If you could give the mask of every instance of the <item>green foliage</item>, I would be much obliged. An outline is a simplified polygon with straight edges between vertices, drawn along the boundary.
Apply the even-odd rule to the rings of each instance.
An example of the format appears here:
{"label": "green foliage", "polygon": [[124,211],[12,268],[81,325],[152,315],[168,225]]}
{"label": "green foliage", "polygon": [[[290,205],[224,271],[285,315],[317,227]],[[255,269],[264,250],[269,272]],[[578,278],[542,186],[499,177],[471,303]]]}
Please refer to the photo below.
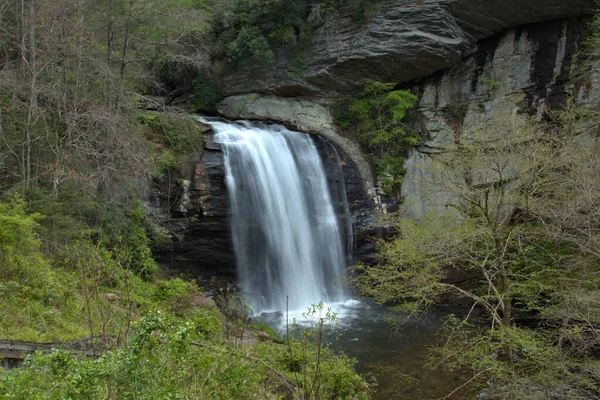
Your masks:
{"label": "green foliage", "polygon": [[188,290],[189,283],[186,282],[178,278],[172,280],[166,281],[162,281],[158,282],[155,290],[152,296],[153,300],[158,302],[169,303],[186,294]]}
{"label": "green foliage", "polygon": [[157,265],[153,258],[149,244],[149,240],[142,225],[145,214],[145,210],[138,200],[130,200],[130,202],[125,202],[118,204],[103,204],[102,217],[100,221],[102,240],[106,247],[112,249],[115,258],[119,264],[132,270],[139,276],[145,279],[149,279],[156,270]]}
{"label": "green foliage", "polygon": [[374,81],[367,81],[361,94],[358,98],[347,101],[347,106],[339,100],[333,104],[335,118],[342,128],[347,129],[352,126],[356,127],[357,138],[363,147],[374,153],[377,161],[377,170],[386,193],[391,194],[396,193],[400,190],[401,179],[405,172],[403,168],[404,159],[409,148],[418,144],[421,140],[418,134],[409,130],[403,121],[406,116],[417,104],[417,97],[405,90],[394,90],[394,84]]}
{"label": "green foliage", "polygon": [[[324,349],[320,356],[318,385],[312,389],[312,394],[299,390],[294,384],[290,385],[290,371],[286,362],[287,349],[279,344],[261,343],[241,348],[219,341],[215,333],[220,322],[213,309],[201,309],[190,318],[178,319],[160,311],[150,311],[134,323],[128,346],[105,352],[99,359],[74,358],[67,352],[57,351],[48,355],[37,354],[28,358],[24,367],[16,369],[0,371],[0,397],[5,398],[58,399],[69,398],[103,399],[108,398],[203,398],[217,399],[250,398],[274,398],[279,390],[290,390],[292,395],[311,394],[303,398],[367,399],[368,388],[362,380],[352,369],[353,361]],[[296,348],[304,353],[313,361],[317,351],[316,347]]]}
{"label": "green foliage", "polygon": [[81,324],[71,322],[78,315],[81,304],[74,292],[75,282],[73,276],[65,271],[53,268],[41,251],[41,242],[35,232],[39,215],[25,213],[25,204],[21,198],[12,196],[7,203],[0,203],[0,301],[2,308],[0,315],[0,336],[5,337],[20,337],[24,339],[34,340],[63,337],[82,334]]}
{"label": "green foliage", "polygon": [[[446,208],[441,214],[431,212],[412,221],[399,221],[399,236],[378,246],[379,264],[369,268],[360,266],[354,280],[360,292],[405,313],[418,314],[449,296],[459,296],[472,307],[462,318],[454,317],[447,321],[439,346],[432,348],[430,364],[450,369],[466,368],[474,372],[468,383],[476,386],[489,398],[530,398],[534,399],[582,397],[597,391],[600,374],[597,345],[600,309],[597,273],[600,267],[599,236],[589,228],[599,221],[600,209],[596,206],[600,188],[597,183],[599,151],[592,115],[583,110],[574,111],[569,101],[551,127],[523,120],[495,121],[457,138],[455,151],[431,159],[440,165],[430,176],[430,184],[443,191]],[[458,272],[472,279],[454,283]],[[394,322],[401,325],[403,320],[396,318]]]}
{"label": "green foliage", "polygon": [[254,323],[252,326],[253,329],[266,333],[272,341],[279,344],[283,344],[285,343],[280,337],[278,333],[272,328],[270,326],[258,323]]}
{"label": "green foliage", "polygon": [[357,266],[354,282],[362,295],[371,297],[381,304],[388,304],[395,310],[418,315],[438,301],[441,295],[448,290],[442,282],[445,276],[444,267],[455,263],[457,250],[471,237],[478,234],[476,228],[466,223],[458,224],[450,219],[433,217],[418,221],[410,220],[400,220],[398,227],[400,236],[391,241],[379,240],[377,253],[380,263],[373,267]]}
{"label": "green foliage", "polygon": [[[0,258],[3,268],[2,275],[10,276],[19,272],[19,266],[23,264],[41,264],[36,253],[40,251],[40,242],[35,236],[34,229],[38,226],[37,219],[39,219],[39,215],[28,215],[25,211],[25,204],[22,198],[14,196],[9,199],[8,203],[0,203]],[[22,260],[21,257],[28,259],[28,261]]]}
{"label": "green foliage", "polygon": [[306,21],[307,3],[301,0],[284,1],[278,0],[261,1],[257,0],[238,0],[231,2],[227,7],[220,6],[214,20],[215,30],[220,33],[224,57],[234,67],[249,65],[245,62],[250,60],[262,67],[270,65],[273,60],[273,53],[269,41],[294,47],[304,38],[310,36],[306,33],[310,26]]}
{"label": "green foliage", "polygon": [[272,64],[274,48],[284,48],[289,57],[288,72],[297,75],[304,72],[306,55],[310,50],[313,33],[317,32],[327,37],[333,20],[342,10],[349,11],[355,20],[365,20],[373,10],[376,3],[363,0],[324,0],[318,1],[296,0],[236,0],[224,3],[217,0],[213,0],[214,13],[213,26],[218,36],[216,50],[217,58],[224,58],[234,68],[246,67],[249,60],[264,68]]}
{"label": "green foliage", "polygon": [[196,334],[200,335],[201,337],[213,340],[217,340],[222,337],[223,331],[223,316],[216,307],[206,307],[193,311],[189,316],[196,328]]}
{"label": "green foliage", "polygon": [[160,173],[164,173],[170,170],[175,169],[179,166],[179,164],[176,158],[169,149],[164,148],[157,160],[157,162]]}
{"label": "green foliage", "polygon": [[353,370],[354,360],[350,359],[343,355],[337,355],[330,350],[327,338],[332,328],[337,322],[337,315],[322,302],[310,306],[303,315],[304,320],[301,325],[295,320],[287,324],[286,333],[286,352],[280,355],[285,370],[297,385],[294,395],[299,398],[314,399],[324,398],[347,399],[368,399],[369,387]]}
{"label": "green foliage", "polygon": [[248,62],[257,63],[260,67],[265,67],[273,62],[273,53],[269,47],[267,40],[261,33],[259,29],[254,27],[244,27],[238,33],[234,41],[228,44],[226,48],[228,62],[235,66]]}
{"label": "green foliage", "polygon": [[249,398],[256,395],[264,398],[268,396],[268,386],[263,385],[265,378],[265,371],[250,360],[244,360],[241,352],[210,342],[204,342],[202,336],[197,334],[197,326],[191,321],[177,321],[160,312],[153,312],[139,319],[135,325],[129,347],[108,352],[98,359],[74,359],[66,352],[56,352],[49,355],[37,355],[30,358],[25,368],[0,373],[0,393],[3,398],[57,399],[70,398],[102,399],[111,398],[197,398],[201,397],[215,399]]}
{"label": "green foliage", "polygon": [[222,97],[217,84],[216,78],[201,73],[197,75],[192,84],[197,97],[197,101],[195,105],[195,112],[205,112],[214,109],[217,103]]}
{"label": "green foliage", "polygon": [[486,78],[481,81],[483,88],[489,93],[497,92],[500,88],[500,83],[494,79]]}
{"label": "green foliage", "polygon": [[173,113],[148,111],[143,113],[138,114],[139,121],[150,129],[154,134],[159,136],[159,140],[169,149],[170,149],[178,156],[187,155],[201,150],[203,145],[203,135],[193,119],[188,116],[184,116]]}

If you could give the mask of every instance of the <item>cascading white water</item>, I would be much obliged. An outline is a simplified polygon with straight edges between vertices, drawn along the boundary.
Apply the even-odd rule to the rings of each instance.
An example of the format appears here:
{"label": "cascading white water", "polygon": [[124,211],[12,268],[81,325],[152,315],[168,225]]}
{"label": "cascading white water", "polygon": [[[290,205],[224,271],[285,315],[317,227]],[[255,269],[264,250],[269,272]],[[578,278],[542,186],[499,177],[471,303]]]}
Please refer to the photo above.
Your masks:
{"label": "cascading white water", "polygon": [[231,225],[239,278],[245,295],[252,309],[257,312],[268,311],[286,311],[286,300],[290,310],[301,310],[320,301],[331,303],[346,300],[341,280],[344,274],[346,259],[340,226],[333,208],[321,159],[310,137],[306,134],[290,131],[281,126],[245,122],[233,123],[218,121],[207,121],[215,130],[215,141],[222,144],[225,157],[226,177],[231,206]]}

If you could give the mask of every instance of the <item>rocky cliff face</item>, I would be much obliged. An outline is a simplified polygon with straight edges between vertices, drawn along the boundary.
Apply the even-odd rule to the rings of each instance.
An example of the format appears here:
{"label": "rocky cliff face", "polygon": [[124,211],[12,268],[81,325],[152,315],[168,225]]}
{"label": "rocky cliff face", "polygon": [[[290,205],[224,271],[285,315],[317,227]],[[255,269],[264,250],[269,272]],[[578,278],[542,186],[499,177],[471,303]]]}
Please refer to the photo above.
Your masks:
{"label": "rocky cliff face", "polygon": [[[405,82],[407,71],[393,75],[392,70],[406,68],[406,60],[394,60],[392,55],[397,54],[395,46],[389,47],[390,58],[386,62],[387,70],[371,66],[369,74],[359,69],[352,72],[363,78],[368,77],[396,82],[418,95],[423,135],[429,140],[412,152],[406,163],[407,173],[403,181],[402,192],[408,214],[420,214],[432,209],[445,209],[450,200],[444,192],[435,189],[436,173],[432,163],[437,154],[451,150],[455,139],[465,133],[497,120],[512,118],[543,118],[545,111],[564,102],[568,92],[581,104],[600,100],[600,80],[595,75],[584,85],[570,85],[577,62],[577,51],[585,35],[585,24],[582,18],[563,19],[517,26],[487,37],[491,33],[516,23],[540,20],[556,15],[584,13],[590,5],[586,2],[574,2],[570,11],[558,4],[540,8],[541,14],[534,16],[535,5],[518,6],[509,2],[493,2],[489,9],[484,10],[465,1],[444,2],[401,3],[394,12],[426,8],[439,14],[433,27],[448,23],[448,14],[453,16],[453,22],[469,40],[486,37],[469,45],[468,55],[456,62],[447,57],[447,64],[456,63],[453,67],[439,71],[416,80]],[[263,118],[290,123],[298,128],[322,134],[340,144],[362,168],[362,176],[373,176],[366,169],[369,165],[348,139],[343,138],[343,132],[337,132],[328,111],[326,98],[309,99],[285,98],[254,94],[233,96],[223,102],[220,110],[224,115],[259,119]],[[422,16],[399,15],[395,25],[407,26],[422,20]],[[366,191],[378,203],[373,178],[363,180]],[[325,86],[342,91],[346,81],[343,74],[332,76],[337,83]],[[418,74],[429,74],[427,57],[416,56],[424,67]],[[391,15],[387,4],[378,15]],[[308,112],[302,104],[319,103]],[[419,31],[431,32],[433,28],[424,28]],[[315,124],[315,110],[320,122]],[[404,41],[392,34],[394,40]],[[380,29],[387,29],[382,22]],[[269,81],[277,86],[277,80]],[[317,90],[318,95],[325,94]]]}
{"label": "rocky cliff face", "polygon": [[[229,201],[226,187],[224,157],[220,144],[214,142],[212,132],[207,130],[204,137],[205,146],[202,152],[192,154],[181,169],[168,171],[160,181],[155,182],[155,208],[161,211],[163,219],[167,221],[174,235],[172,243],[160,247],[157,251],[159,261],[177,268],[190,271],[195,277],[206,281],[215,278],[233,281],[236,275],[235,258],[229,223]],[[324,136],[314,135],[313,140],[322,159],[335,210],[348,240],[347,246],[358,260],[369,261],[372,246],[365,238],[382,235],[386,231],[376,223],[373,211],[376,206],[364,190],[365,184],[361,171],[348,153]]]}
{"label": "rocky cliff face", "polygon": [[173,242],[157,249],[158,258],[163,263],[191,270],[197,278],[208,279],[215,277],[229,277],[232,281],[235,277],[235,260],[228,221],[229,207],[225,183],[224,160],[220,145],[212,142],[212,134],[209,127],[204,136],[205,145],[202,152],[192,154],[180,170],[171,170],[159,181],[155,183],[155,207],[162,212],[162,218],[167,221],[173,235]]}
{"label": "rocky cliff face", "polygon": [[[502,1],[453,0],[441,1],[387,1],[366,25],[357,25],[348,17],[340,16],[329,31],[316,36],[305,74],[293,76],[288,73],[285,51],[279,54],[273,69],[232,75],[226,78],[225,90],[232,95],[220,104],[219,112],[227,117],[278,121],[296,129],[320,135],[317,144],[325,162],[334,197],[340,205],[340,184],[346,185],[352,218],[356,231],[359,256],[367,261],[370,249],[367,237],[380,235],[373,210],[382,206],[370,166],[356,145],[336,128],[328,108],[328,98],[358,88],[365,79],[396,82],[418,94],[423,134],[429,140],[413,150],[406,162],[407,173],[403,181],[402,192],[407,212],[413,215],[446,210],[451,197],[434,182],[442,180],[435,159],[452,150],[457,138],[482,126],[509,119],[544,118],[544,111],[563,102],[569,92],[581,103],[600,101],[600,76],[594,76],[584,85],[571,85],[570,80],[577,63],[577,50],[584,37],[584,24],[581,18],[555,19],[586,14],[595,2],[586,0]],[[202,259],[208,265],[233,273],[234,260],[227,225],[227,202],[220,149],[209,141],[206,150],[194,157],[189,169],[171,179],[178,180],[175,198],[163,195],[163,202],[181,222],[181,232],[185,232],[185,240],[173,246],[174,254],[185,257]],[[338,157],[341,162],[343,179],[337,166],[328,161]]]}
{"label": "rocky cliff face", "polygon": [[325,97],[351,91],[361,87],[366,79],[374,79],[387,82],[405,82],[428,76],[435,72],[461,64],[463,59],[476,51],[478,41],[516,26],[588,14],[595,6],[595,0],[504,0],[492,1],[470,0],[388,0],[379,5],[372,18],[363,24],[353,21],[350,15],[340,15],[330,24],[317,28],[303,73],[289,72],[290,60],[284,48],[277,51],[275,64],[266,70],[242,71],[227,76],[224,82],[223,89],[226,94],[269,93],[284,96]]}
{"label": "rocky cliff face", "polygon": [[544,119],[546,110],[562,105],[569,94],[582,103],[599,100],[596,83],[576,84],[571,80],[577,65],[576,53],[584,35],[584,25],[581,19],[571,19],[516,27],[479,42],[477,51],[455,67],[408,85],[420,98],[419,105],[425,133],[429,140],[413,151],[406,163],[407,173],[403,181],[402,192],[408,213],[416,215],[432,210],[443,211],[449,202],[448,193],[435,188],[443,186],[435,162],[440,153],[452,151],[455,140],[473,131],[488,128],[508,120]]}

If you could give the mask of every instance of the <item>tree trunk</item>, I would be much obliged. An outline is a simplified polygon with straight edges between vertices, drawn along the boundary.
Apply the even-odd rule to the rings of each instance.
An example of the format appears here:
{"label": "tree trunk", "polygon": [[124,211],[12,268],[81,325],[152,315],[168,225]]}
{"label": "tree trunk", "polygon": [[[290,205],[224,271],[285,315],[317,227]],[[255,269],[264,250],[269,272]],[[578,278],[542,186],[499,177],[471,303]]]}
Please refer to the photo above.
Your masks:
{"label": "tree trunk", "polygon": [[[37,101],[37,88],[36,81],[37,77],[36,56],[35,29],[35,0],[29,0],[28,8],[27,29],[27,38],[23,34],[22,42],[25,46],[23,50],[28,49],[22,54],[28,58],[25,63],[27,66],[27,70],[30,80],[30,91],[27,116],[23,137],[22,154],[24,188],[27,189],[31,187],[31,176],[32,164],[31,160],[32,154],[32,128]],[[25,7],[25,1],[21,0],[22,7]],[[22,15],[24,18],[24,10],[22,10]]]}

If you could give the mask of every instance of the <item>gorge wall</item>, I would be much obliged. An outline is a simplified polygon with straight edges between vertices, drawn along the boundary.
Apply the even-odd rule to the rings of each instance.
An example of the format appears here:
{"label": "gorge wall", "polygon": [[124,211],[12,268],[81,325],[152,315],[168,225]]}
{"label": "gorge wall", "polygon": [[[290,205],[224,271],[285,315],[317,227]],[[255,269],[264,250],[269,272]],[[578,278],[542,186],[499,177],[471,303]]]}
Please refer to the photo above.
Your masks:
{"label": "gorge wall", "polygon": [[508,0],[490,1],[462,0],[389,0],[374,3],[375,10],[372,17],[361,23],[354,21],[349,13],[342,13],[328,23],[316,28],[310,50],[305,56],[303,73],[290,67],[290,53],[284,49],[276,49],[274,65],[263,69],[243,70],[225,77],[222,88],[226,95],[253,93],[269,93],[281,96],[330,97],[359,89],[367,79],[397,83],[410,81],[428,76],[437,71],[450,68],[460,64],[465,57],[477,51],[478,41],[516,26],[585,15],[594,10],[596,3],[592,0],[532,0],[528,1]]}
{"label": "gorge wall", "polygon": [[[585,36],[585,16],[592,12],[595,2],[590,0],[504,1],[482,2],[474,0],[412,1],[384,1],[368,22],[357,24],[347,15],[340,15],[329,25],[317,30],[303,74],[291,73],[289,69],[290,60],[285,49],[276,50],[275,63],[267,69],[236,72],[225,77],[222,88],[228,96],[218,106],[218,112],[226,118],[265,120],[281,123],[291,128],[317,135],[316,142],[325,162],[330,186],[337,192],[341,183],[345,185],[355,228],[358,258],[368,262],[372,246],[368,238],[385,234],[390,227],[380,227],[376,210],[396,207],[378,189],[371,162],[345,132],[341,131],[334,122],[329,107],[331,98],[358,92],[367,79],[397,83],[399,88],[408,89],[418,96],[419,121],[414,122],[426,140],[419,146],[412,149],[405,165],[407,171],[402,184],[403,207],[407,214],[420,215],[432,210],[445,211],[451,200],[439,181],[444,179],[436,163],[436,158],[451,151],[457,138],[481,127],[510,119],[544,118],[545,111],[561,104],[571,95],[580,103],[597,102],[600,98],[600,78],[595,75],[585,81],[574,80],[574,73],[578,64],[577,53]],[[222,152],[207,132],[205,150],[190,157],[189,165],[168,183],[162,182],[162,204],[179,224],[178,231],[182,240],[163,250],[163,254],[177,254],[183,257],[201,256],[207,265],[234,275],[234,263],[227,223],[227,197],[225,191]],[[338,152],[344,177],[331,161],[336,158]]]}
{"label": "gorge wall", "polygon": [[559,106],[571,95],[580,103],[597,101],[599,97],[597,77],[582,83],[573,78],[578,64],[577,53],[585,37],[585,18],[594,8],[594,1],[517,2],[508,0],[492,2],[456,1],[404,1],[384,2],[369,21],[362,25],[353,22],[349,16],[340,15],[332,24],[327,35],[322,31],[315,36],[305,72],[295,76],[286,69],[289,62],[285,51],[277,52],[274,66],[265,70],[231,74],[225,78],[224,91],[233,95],[220,102],[219,113],[230,118],[267,119],[286,123],[305,131],[320,134],[345,149],[359,167],[367,195],[378,205],[381,199],[370,164],[357,148],[333,122],[328,105],[329,100],[358,90],[367,79],[391,82],[418,95],[419,126],[424,142],[412,150],[405,164],[407,171],[402,184],[402,196],[407,214],[420,214],[432,209],[444,209],[448,202],[448,194],[436,189],[433,164],[436,154],[451,150],[457,137],[497,120],[542,118],[546,110]]}

